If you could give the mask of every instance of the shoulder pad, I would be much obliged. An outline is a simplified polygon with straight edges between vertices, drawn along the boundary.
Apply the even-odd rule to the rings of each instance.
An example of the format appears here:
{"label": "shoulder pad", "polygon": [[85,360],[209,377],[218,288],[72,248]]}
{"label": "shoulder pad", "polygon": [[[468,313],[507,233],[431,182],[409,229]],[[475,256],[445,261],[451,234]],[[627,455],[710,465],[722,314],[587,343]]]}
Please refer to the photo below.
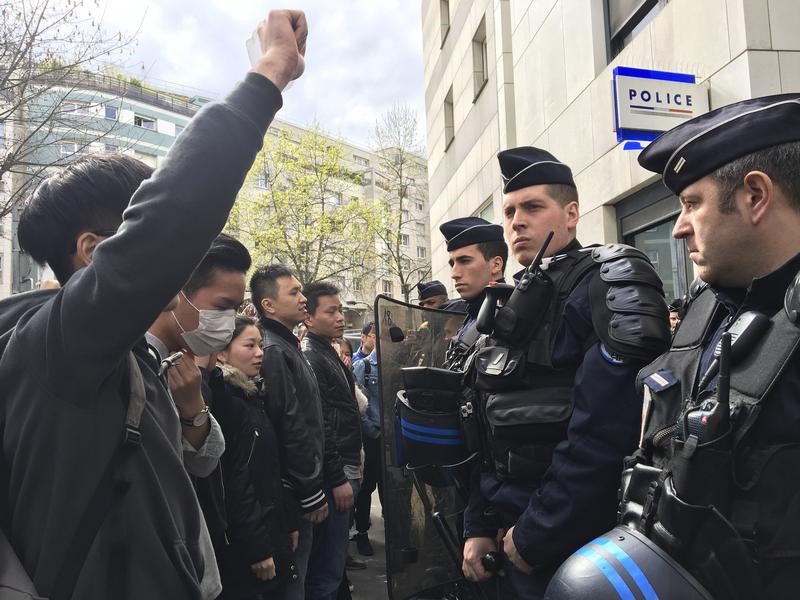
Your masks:
{"label": "shoulder pad", "polygon": [[608,351],[624,359],[649,360],[668,349],[670,341],[668,311],[660,279],[642,252],[620,252],[603,264],[598,277],[594,277],[590,285],[590,292],[593,325],[597,336]]}
{"label": "shoulder pad", "polygon": [[603,263],[624,257],[636,256],[647,260],[647,256],[640,250],[634,247],[623,244],[614,243],[594,247],[591,252],[593,260],[599,263]]}
{"label": "shoulder pad", "polygon": [[784,308],[787,315],[790,320],[797,325],[800,325],[800,273],[798,273],[789,286],[786,291],[784,299]]}

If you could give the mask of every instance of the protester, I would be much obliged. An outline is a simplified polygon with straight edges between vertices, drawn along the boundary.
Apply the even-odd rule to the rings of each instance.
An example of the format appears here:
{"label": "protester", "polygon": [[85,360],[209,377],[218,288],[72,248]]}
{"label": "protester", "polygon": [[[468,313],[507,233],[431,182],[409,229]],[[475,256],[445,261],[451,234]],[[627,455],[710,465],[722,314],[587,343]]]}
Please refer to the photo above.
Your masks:
{"label": "protester", "polygon": [[366,394],[368,401],[368,408],[361,417],[362,434],[364,453],[364,473],[361,486],[355,501],[355,518],[356,534],[355,539],[359,554],[366,556],[375,555],[367,532],[371,525],[370,515],[372,494],[377,487],[382,504],[383,499],[382,492],[381,425],[381,407],[377,349],[373,349],[367,357],[355,362],[353,369],[354,378],[359,387]]}
{"label": "protester", "polygon": [[48,263],[63,287],[23,294],[0,303],[0,326],[6,345],[0,360],[0,387],[3,399],[3,526],[41,596],[89,599],[128,598],[196,599],[207,596],[200,589],[207,562],[200,548],[201,516],[195,494],[182,462],[181,426],[176,409],[157,375],[158,367],[145,347],[144,332],[176,295],[223,226],[238,191],[262,143],[268,125],[281,103],[280,90],[302,72],[307,30],[302,12],[273,11],[258,30],[264,55],[226,100],[204,106],[174,145],[161,168],[151,176],[150,168],[125,155],[85,157],[38,186],[19,219],[19,245],[40,263]]}
{"label": "protester", "polygon": [[277,598],[304,600],[306,570],[312,545],[313,533],[312,525],[324,521],[329,513],[322,472],[324,431],[320,394],[314,372],[299,348],[300,342],[291,332],[306,317],[306,299],[301,290],[301,285],[290,269],[279,264],[258,268],[250,279],[250,286],[253,302],[259,312],[264,333],[264,352],[262,374],[265,389],[269,395],[265,407],[277,434],[283,483],[287,488],[287,496],[293,499],[296,513],[303,517],[299,522],[299,544],[294,557],[298,578],[288,584],[283,592],[272,594]]}
{"label": "protester", "polygon": [[231,342],[219,355],[224,381],[223,385],[215,390],[212,412],[219,420],[226,439],[226,451],[221,460],[224,485],[227,525],[222,545],[217,547],[225,599],[256,600],[267,594],[281,590],[294,574],[292,539],[297,541],[297,512],[286,511],[277,438],[271,421],[265,409],[265,396],[260,387],[263,352],[261,334],[255,320],[238,315]]}
{"label": "protester", "polygon": [[361,344],[357,352],[353,354],[352,363],[354,363],[364,358],[370,354],[375,347],[376,341],[376,334],[374,322],[370,321],[362,327],[360,340]]}
{"label": "protester", "polygon": [[344,366],[331,345],[332,340],[341,337],[346,325],[338,288],[326,282],[318,282],[305,287],[302,294],[307,298],[307,313],[306,322],[308,333],[303,341],[303,353],[313,368],[317,381],[322,402],[326,433],[324,465],[325,481],[328,491],[329,519],[315,528],[313,545],[307,573],[306,596],[315,600],[335,599],[344,571],[347,553],[350,512],[360,484],[361,472],[361,441],[360,418],[355,396],[355,386],[351,371]]}

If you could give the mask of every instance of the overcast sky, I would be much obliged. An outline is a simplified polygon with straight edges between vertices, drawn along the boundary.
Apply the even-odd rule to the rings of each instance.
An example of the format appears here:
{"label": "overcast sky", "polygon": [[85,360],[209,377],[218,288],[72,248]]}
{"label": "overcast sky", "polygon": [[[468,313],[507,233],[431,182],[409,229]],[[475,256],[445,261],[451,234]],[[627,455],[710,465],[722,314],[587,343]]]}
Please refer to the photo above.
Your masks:
{"label": "overcast sky", "polygon": [[105,28],[131,33],[141,23],[132,57],[126,57],[126,72],[139,77],[144,73],[146,79],[157,85],[164,82],[192,87],[216,97],[221,96],[235,84],[250,67],[244,44],[260,19],[272,8],[296,7],[306,11],[310,31],[306,61],[306,73],[284,94],[284,106],[277,117],[302,125],[317,121],[328,132],[368,147],[376,119],[395,103],[408,104],[417,111],[420,139],[424,141],[424,109],[420,2],[413,0],[290,0],[280,3],[243,0],[106,0]]}

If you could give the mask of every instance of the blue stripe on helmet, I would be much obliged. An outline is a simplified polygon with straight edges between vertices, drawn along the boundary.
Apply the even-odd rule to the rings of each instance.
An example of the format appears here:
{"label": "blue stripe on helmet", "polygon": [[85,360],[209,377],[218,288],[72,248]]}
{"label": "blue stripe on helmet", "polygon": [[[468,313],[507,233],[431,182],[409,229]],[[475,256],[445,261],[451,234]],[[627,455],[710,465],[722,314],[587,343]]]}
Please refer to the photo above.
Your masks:
{"label": "blue stripe on helmet", "polygon": [[401,425],[405,428],[421,433],[425,433],[444,436],[454,436],[461,437],[461,430],[456,428],[446,428],[428,427],[415,424],[401,418]]}
{"label": "blue stripe on helmet", "polygon": [[638,565],[622,548],[612,541],[603,537],[599,537],[591,543],[597,544],[615,557],[626,570],[633,580],[639,587],[645,599],[646,600],[659,600],[658,595],[645,575]]}
{"label": "blue stripe on helmet", "polygon": [[450,438],[439,438],[420,435],[414,433],[402,427],[401,429],[402,436],[413,440],[430,444],[441,445],[450,445],[454,446],[463,444],[462,439]]}
{"label": "blue stripe on helmet", "polygon": [[587,546],[577,550],[576,554],[589,560],[599,569],[615,589],[621,600],[636,600],[635,596],[626,583],[609,562],[602,556],[594,550]]}

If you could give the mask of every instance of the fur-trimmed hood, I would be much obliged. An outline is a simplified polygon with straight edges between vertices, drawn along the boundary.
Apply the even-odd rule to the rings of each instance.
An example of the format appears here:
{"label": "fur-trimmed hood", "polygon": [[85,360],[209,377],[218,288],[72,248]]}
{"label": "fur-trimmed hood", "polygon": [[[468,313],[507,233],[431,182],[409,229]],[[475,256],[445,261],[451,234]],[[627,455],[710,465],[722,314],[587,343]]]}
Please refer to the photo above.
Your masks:
{"label": "fur-trimmed hood", "polygon": [[229,384],[243,390],[246,396],[255,396],[259,390],[255,379],[249,377],[243,372],[234,366],[227,364],[220,364],[224,379]]}

